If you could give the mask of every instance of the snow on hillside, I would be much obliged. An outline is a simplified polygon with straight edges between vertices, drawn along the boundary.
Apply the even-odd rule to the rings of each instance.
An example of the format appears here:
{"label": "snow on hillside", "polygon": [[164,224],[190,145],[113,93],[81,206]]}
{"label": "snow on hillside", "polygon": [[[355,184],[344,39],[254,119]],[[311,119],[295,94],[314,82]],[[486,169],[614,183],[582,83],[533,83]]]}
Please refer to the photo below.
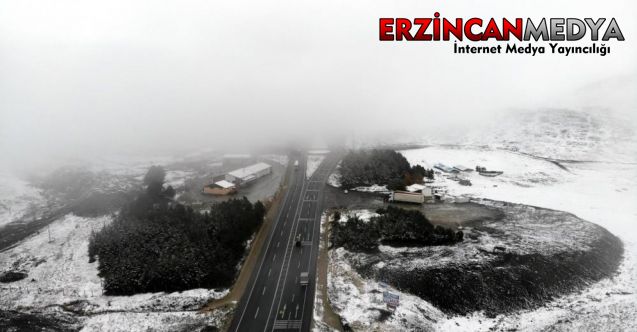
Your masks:
{"label": "snow on hillside", "polygon": [[476,141],[487,142],[491,145],[544,157],[558,159],[627,162],[637,162],[637,157],[634,142],[635,131],[626,120],[607,110],[582,110],[548,109],[547,110],[509,114],[502,117],[487,130],[477,132],[475,137]]}
{"label": "snow on hillside", "polygon": [[[158,327],[172,320],[206,320],[211,318],[196,314],[196,310],[211,299],[220,298],[227,294],[227,290],[196,289],[172,293],[148,293],[131,296],[107,296],[102,294],[101,280],[98,276],[97,262],[88,263],[88,242],[91,232],[99,229],[110,222],[110,217],[88,218],[67,215],[23,241],[15,247],[0,253],[0,272],[9,270],[27,272],[28,276],[24,279],[7,284],[0,284],[0,310],[14,310],[18,308],[28,311],[45,311],[63,305],[71,305],[75,309],[92,315],[87,330],[103,330],[104,322],[110,322],[108,330],[135,330],[142,324]],[[145,321],[140,319],[143,315],[157,319]],[[117,313],[125,310],[129,313]],[[117,321],[117,329],[113,326]]]}
{"label": "snow on hillside", "polygon": [[46,199],[42,196],[42,191],[32,186],[27,182],[16,177],[8,173],[0,173],[0,227],[1,227],[24,216],[29,214],[38,213],[36,212],[46,205]]}

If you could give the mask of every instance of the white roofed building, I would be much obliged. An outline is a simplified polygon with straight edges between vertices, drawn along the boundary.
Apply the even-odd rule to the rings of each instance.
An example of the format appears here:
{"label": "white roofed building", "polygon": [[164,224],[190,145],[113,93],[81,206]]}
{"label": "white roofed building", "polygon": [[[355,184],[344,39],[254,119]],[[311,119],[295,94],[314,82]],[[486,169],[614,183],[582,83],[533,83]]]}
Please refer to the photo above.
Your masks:
{"label": "white roofed building", "polygon": [[225,175],[225,180],[234,184],[237,185],[245,184],[253,181],[272,172],[272,166],[264,162],[260,162],[255,164],[242,168],[232,171]]}
{"label": "white roofed building", "polygon": [[213,183],[213,184],[208,185],[203,188],[203,193],[211,195],[227,195],[236,193],[236,185],[230,182],[225,180],[221,180]]}

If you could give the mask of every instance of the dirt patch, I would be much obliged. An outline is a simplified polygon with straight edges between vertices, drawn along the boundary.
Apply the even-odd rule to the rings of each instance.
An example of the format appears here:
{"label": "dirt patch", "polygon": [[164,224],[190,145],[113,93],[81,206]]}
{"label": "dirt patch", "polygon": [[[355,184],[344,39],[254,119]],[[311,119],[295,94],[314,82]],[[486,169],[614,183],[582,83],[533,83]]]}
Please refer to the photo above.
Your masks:
{"label": "dirt patch", "polygon": [[430,221],[434,224],[457,228],[468,225],[474,222],[480,222],[486,220],[501,220],[504,216],[501,210],[483,205],[470,202],[465,203],[442,203],[426,204],[422,205],[421,210]]}

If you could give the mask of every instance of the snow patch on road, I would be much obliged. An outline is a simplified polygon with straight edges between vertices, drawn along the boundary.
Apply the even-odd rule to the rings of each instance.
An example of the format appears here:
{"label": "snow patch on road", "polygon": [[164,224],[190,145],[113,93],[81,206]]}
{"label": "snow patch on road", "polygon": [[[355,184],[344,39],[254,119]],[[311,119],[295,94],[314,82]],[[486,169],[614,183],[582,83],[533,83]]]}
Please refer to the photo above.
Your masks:
{"label": "snow patch on road", "polygon": [[307,160],[306,177],[309,179],[318,168],[325,157],[324,155],[319,155],[311,154],[307,156]]}

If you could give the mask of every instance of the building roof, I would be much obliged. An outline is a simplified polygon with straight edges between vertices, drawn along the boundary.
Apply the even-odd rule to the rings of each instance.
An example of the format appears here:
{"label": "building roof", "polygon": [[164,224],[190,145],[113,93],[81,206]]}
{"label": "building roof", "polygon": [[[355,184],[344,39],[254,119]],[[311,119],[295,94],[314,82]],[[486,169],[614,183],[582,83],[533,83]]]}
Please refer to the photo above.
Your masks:
{"label": "building roof", "polygon": [[235,185],[234,184],[230,182],[225,180],[221,180],[214,183],[216,185],[222,188],[227,189],[235,187]]}
{"label": "building roof", "polygon": [[473,169],[462,165],[455,165],[453,168],[460,171],[473,171]]}
{"label": "building roof", "polygon": [[249,166],[232,171],[228,173],[230,175],[236,178],[244,179],[249,178],[253,178],[255,173],[265,170],[271,167],[269,164],[261,162],[258,163],[250,166]]}
{"label": "building roof", "polygon": [[419,184],[413,184],[411,185],[406,187],[407,191],[411,192],[415,192],[423,190],[425,187],[425,185]]}

